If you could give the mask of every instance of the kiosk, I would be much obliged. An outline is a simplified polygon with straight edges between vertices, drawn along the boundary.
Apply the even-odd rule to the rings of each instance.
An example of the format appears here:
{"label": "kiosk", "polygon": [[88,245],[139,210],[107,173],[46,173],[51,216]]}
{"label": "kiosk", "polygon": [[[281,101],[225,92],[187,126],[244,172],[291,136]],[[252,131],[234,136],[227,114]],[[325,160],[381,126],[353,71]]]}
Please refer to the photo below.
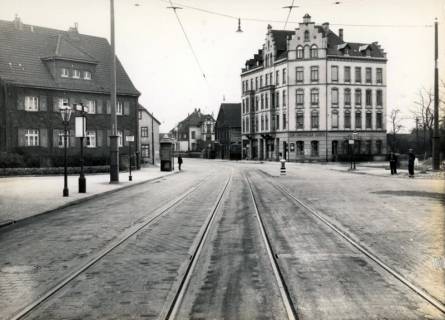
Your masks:
{"label": "kiosk", "polygon": [[174,169],[174,146],[173,139],[170,138],[166,136],[165,136],[161,139],[160,144],[160,170],[163,171],[173,171]]}

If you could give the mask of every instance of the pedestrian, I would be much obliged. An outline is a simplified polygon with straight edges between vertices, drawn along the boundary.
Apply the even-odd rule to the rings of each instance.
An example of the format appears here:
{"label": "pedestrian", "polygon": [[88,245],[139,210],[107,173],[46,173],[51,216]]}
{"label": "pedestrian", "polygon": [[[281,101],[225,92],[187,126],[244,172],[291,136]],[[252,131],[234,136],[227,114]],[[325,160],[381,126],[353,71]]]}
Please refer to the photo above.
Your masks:
{"label": "pedestrian", "polygon": [[183,162],[183,160],[181,156],[182,155],[178,155],[178,161],[179,171],[181,171],[181,166]]}
{"label": "pedestrian", "polygon": [[391,152],[389,156],[389,160],[390,164],[391,175],[397,174],[397,155],[393,152]]}
{"label": "pedestrian", "polygon": [[413,154],[413,149],[409,149],[408,158],[408,170],[409,176],[410,178],[414,178],[414,166],[415,160],[416,158],[414,152]]}

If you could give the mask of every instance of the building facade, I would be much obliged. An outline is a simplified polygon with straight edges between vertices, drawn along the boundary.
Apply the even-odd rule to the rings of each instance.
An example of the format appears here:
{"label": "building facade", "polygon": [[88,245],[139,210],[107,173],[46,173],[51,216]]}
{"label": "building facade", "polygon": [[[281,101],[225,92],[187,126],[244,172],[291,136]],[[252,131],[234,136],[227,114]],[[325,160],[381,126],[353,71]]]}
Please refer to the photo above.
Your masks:
{"label": "building facade", "polygon": [[[81,103],[88,109],[85,145],[85,161],[87,165],[107,164],[109,157],[109,137],[111,133],[110,74],[111,50],[108,41],[103,38],[80,34],[76,26],[67,31],[62,31],[23,24],[17,16],[13,22],[0,21],[0,151],[21,154],[29,161],[28,165],[59,166],[63,164],[64,132],[59,107],[65,104],[73,105]],[[128,158],[126,136],[135,135],[138,146],[138,126],[137,109],[139,93],[132,83],[119,61],[117,59],[117,99],[116,106],[118,126],[119,143],[121,154]],[[68,151],[70,162],[77,163],[79,152],[79,139],[74,137],[74,119],[77,114],[73,112],[69,126]]]}
{"label": "building facade", "polygon": [[369,44],[344,41],[342,28],[337,35],[329,28],[329,24],[315,25],[307,13],[295,31],[273,30],[269,24],[263,48],[251,59],[247,60],[241,74],[242,96],[242,129],[243,149],[246,157],[252,159],[278,159],[282,157],[290,161],[321,160],[328,161],[347,158],[352,151],[349,141],[354,139],[354,153],[368,158],[386,153],[386,54],[376,42]]}
{"label": "building facade", "polygon": [[140,156],[141,164],[150,164],[154,165],[159,164],[159,151],[160,153],[159,136],[160,136],[159,131],[160,122],[146,109],[141,105],[139,105],[139,111],[138,115],[139,123],[139,129],[140,133],[139,144]]}
{"label": "building facade", "polygon": [[222,159],[239,160],[241,159],[241,103],[222,103],[220,107],[215,126],[216,140],[216,149],[217,157]]}

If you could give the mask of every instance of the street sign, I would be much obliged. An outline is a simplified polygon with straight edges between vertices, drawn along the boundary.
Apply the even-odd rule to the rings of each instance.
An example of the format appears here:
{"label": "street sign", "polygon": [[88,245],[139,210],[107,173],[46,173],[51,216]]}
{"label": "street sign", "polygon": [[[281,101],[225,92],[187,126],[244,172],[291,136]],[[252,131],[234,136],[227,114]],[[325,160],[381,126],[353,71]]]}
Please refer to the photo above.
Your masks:
{"label": "street sign", "polygon": [[86,117],[82,116],[78,116],[80,117],[75,117],[75,137],[85,137],[86,133]]}
{"label": "street sign", "polygon": [[126,136],[126,141],[129,142],[134,142],[134,136]]}
{"label": "street sign", "polygon": [[352,144],[350,145],[354,144],[354,139],[349,139],[349,144]]}

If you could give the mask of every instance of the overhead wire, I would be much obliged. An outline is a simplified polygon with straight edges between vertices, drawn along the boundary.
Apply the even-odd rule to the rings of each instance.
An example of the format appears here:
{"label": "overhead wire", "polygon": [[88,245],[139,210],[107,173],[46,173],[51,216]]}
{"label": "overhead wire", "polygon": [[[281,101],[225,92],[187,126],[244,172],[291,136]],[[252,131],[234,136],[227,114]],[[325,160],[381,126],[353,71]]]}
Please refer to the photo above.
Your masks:
{"label": "overhead wire", "polygon": [[292,0],[292,2],[290,6],[287,8],[289,8],[289,12],[288,12],[287,16],[283,29],[286,29],[286,27],[288,23],[291,12],[294,6],[294,1],[296,0]]}

